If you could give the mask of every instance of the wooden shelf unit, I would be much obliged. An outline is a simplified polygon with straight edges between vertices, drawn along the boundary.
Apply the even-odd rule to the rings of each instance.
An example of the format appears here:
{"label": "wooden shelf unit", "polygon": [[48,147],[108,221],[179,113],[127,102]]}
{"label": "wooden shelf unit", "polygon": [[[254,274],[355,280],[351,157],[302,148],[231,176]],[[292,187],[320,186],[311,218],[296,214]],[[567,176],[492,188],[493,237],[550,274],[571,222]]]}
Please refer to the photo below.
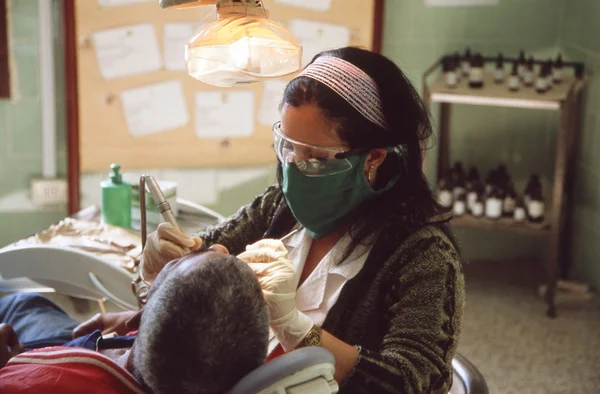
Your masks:
{"label": "wooden shelf unit", "polygon": [[[439,135],[437,139],[439,144],[437,172],[439,178],[450,165],[450,120],[452,104],[459,104],[552,110],[560,111],[560,125],[557,138],[557,146],[552,193],[551,198],[552,204],[545,216],[545,222],[539,224],[527,223],[516,223],[508,219],[492,220],[464,216],[453,219],[452,225],[488,229],[501,229],[526,234],[548,236],[550,240],[550,252],[544,263],[546,288],[545,299],[548,307],[547,315],[552,318],[556,316],[556,305],[555,300],[558,280],[560,275],[560,261],[564,253],[564,240],[568,214],[567,209],[572,189],[574,165],[579,129],[580,92],[587,82],[587,78],[578,79],[566,76],[560,84],[554,84],[549,91],[541,94],[536,92],[534,88],[522,86],[516,93],[509,91],[505,82],[501,84],[494,83],[492,73],[488,70],[484,70],[484,86],[479,89],[469,88],[467,78],[462,77],[456,87],[446,87],[444,74],[435,72],[441,70],[442,59],[440,59],[423,74],[423,100],[429,111],[433,102],[440,103]],[[435,79],[432,83],[428,79]]]}

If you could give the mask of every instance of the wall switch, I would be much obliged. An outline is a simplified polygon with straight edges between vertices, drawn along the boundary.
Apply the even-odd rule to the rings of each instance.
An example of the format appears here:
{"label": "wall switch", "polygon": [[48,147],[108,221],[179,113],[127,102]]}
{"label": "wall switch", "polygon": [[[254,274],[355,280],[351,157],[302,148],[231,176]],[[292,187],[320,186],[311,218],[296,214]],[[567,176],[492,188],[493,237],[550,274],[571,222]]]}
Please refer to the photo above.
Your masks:
{"label": "wall switch", "polygon": [[63,204],[67,204],[68,200],[67,185],[67,181],[64,179],[53,179],[35,178],[37,179],[32,179],[30,185],[32,202],[36,205],[41,206],[49,206]]}

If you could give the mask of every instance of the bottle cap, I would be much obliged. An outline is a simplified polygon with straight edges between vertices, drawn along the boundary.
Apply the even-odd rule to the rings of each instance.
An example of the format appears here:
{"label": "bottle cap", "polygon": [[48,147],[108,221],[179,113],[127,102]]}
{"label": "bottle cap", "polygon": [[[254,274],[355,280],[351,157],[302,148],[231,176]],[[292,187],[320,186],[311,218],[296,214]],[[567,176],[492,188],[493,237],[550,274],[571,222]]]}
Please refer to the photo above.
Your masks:
{"label": "bottle cap", "polygon": [[111,171],[109,174],[109,177],[113,183],[119,184],[122,183],[122,176],[120,170],[120,165],[116,163],[114,163],[110,165]]}

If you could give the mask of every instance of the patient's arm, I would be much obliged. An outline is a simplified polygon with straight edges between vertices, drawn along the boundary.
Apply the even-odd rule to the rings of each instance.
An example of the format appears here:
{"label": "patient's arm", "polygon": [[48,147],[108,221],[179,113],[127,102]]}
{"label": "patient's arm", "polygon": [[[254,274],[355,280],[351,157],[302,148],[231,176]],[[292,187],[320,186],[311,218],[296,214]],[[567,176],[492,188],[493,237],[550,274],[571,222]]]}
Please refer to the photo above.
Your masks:
{"label": "patient's arm", "polygon": [[19,343],[18,336],[10,325],[5,323],[0,323],[0,368],[4,367],[9,360],[13,357],[23,352],[23,345]]}
{"label": "patient's arm", "polygon": [[91,333],[97,330],[101,330],[103,334],[108,334],[114,332],[121,336],[138,329],[139,324],[138,311],[126,311],[122,312],[99,314],[93,315],[93,317],[82,323],[73,330],[73,338],[77,338]]}

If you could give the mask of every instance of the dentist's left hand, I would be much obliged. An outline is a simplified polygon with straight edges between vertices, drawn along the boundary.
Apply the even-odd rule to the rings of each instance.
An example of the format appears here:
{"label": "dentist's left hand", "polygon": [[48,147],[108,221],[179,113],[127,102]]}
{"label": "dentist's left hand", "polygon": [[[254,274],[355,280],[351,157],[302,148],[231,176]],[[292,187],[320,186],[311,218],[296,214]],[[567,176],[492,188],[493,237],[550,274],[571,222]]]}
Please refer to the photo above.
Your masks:
{"label": "dentist's left hand", "polygon": [[292,263],[288,258],[287,250],[281,241],[273,239],[264,239],[252,245],[247,246],[246,251],[236,257],[246,262],[255,273],[259,281],[270,312],[270,325],[276,337],[286,352],[296,348],[313,326],[313,322],[309,317],[297,310],[296,305],[296,292],[297,278]]}

